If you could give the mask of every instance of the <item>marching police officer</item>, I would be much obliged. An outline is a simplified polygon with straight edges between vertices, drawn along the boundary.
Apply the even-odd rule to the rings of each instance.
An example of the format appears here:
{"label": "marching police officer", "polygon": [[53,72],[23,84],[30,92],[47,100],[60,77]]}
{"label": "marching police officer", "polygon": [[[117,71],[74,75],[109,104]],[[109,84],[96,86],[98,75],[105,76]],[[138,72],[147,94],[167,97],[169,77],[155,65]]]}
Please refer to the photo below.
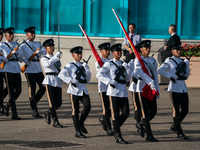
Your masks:
{"label": "marching police officer", "polygon": [[[4,69],[6,80],[8,90],[9,100],[8,102],[4,104],[6,116],[7,115],[8,117],[9,113],[9,107],[11,106],[12,113],[12,117],[11,118],[15,120],[19,120],[22,118],[18,117],[18,116],[15,102],[19,96],[21,92],[21,78],[20,71],[21,73],[20,67],[18,61],[23,61],[23,54],[20,50],[14,51],[12,50],[18,46],[18,44],[15,40],[15,42],[13,42],[14,34],[14,29],[13,27],[9,27],[9,28],[4,29],[5,37],[6,37],[6,41],[2,44],[1,48],[3,52],[4,60],[2,60],[6,63]],[[7,57],[12,51],[13,54],[8,60]]]}
{"label": "marching police officer", "polygon": [[[102,124],[103,129],[108,132],[106,133],[111,136],[113,135],[111,127],[110,116],[111,118],[111,112],[110,107],[109,96],[106,95],[107,90],[108,86],[108,85],[105,84],[99,80],[98,81],[98,89],[101,101],[102,101],[103,117],[104,118],[100,117],[99,119]],[[98,47],[100,50],[101,55],[102,55],[101,59],[104,63],[109,61],[109,58],[108,58],[110,54],[110,43],[106,42],[107,43],[101,43]],[[101,68],[99,64],[98,63],[97,61],[95,64],[95,66],[97,73],[100,69]]]}
{"label": "marching police officer", "polygon": [[189,107],[188,104],[189,104],[189,100],[185,80],[189,77],[190,73],[189,63],[188,58],[184,60],[180,58],[181,53],[180,48],[181,50],[180,45],[175,45],[171,47],[171,51],[173,55],[172,57],[168,57],[164,62],[158,69],[158,73],[170,79],[169,86],[168,84],[168,89],[172,103],[173,109],[173,117],[174,123],[170,128],[171,130],[176,132],[177,134],[177,138],[180,138],[184,140],[188,139],[188,137],[184,135],[181,125],[181,123],[187,115]]}
{"label": "marching police officer", "polygon": [[[43,117],[39,115],[37,105],[40,100],[44,94],[45,92],[45,88],[42,84],[43,79],[44,81],[44,76],[42,72],[42,69],[40,65],[40,58],[41,54],[45,54],[46,52],[44,48],[42,50],[41,47],[41,43],[38,41],[34,41],[35,37],[35,27],[29,27],[23,31],[27,32],[26,33],[26,36],[29,38],[25,43],[20,46],[20,51],[21,49],[23,53],[25,58],[28,60],[35,52],[37,53],[33,58],[32,60],[28,62],[28,66],[25,71],[25,77],[26,77],[29,90],[29,97],[30,105],[33,111],[33,112],[32,116],[36,118],[41,118]],[[37,92],[36,91],[36,84],[38,84],[39,88]],[[36,50],[39,49],[41,50]]]}
{"label": "marching police officer", "polygon": [[54,50],[54,41],[53,39],[49,39],[45,41],[44,40],[43,46],[45,47],[47,54],[41,58],[41,62],[43,66],[44,70],[44,71],[46,75],[42,83],[42,84],[46,86],[47,96],[49,104],[49,111],[46,112],[45,117],[47,123],[50,124],[51,122],[51,115],[54,122],[53,125],[55,127],[62,128],[63,126],[59,123],[56,111],[62,104],[62,82],[58,77],[58,75],[60,71],[61,64],[59,59],[61,55],[61,52],[57,52],[54,56],[53,54]]}
{"label": "marching police officer", "polygon": [[[82,58],[82,51],[83,47],[79,46],[72,48],[70,51],[74,60],[73,61],[66,64],[66,65],[61,71],[58,76],[59,78],[69,85],[67,92],[71,95],[72,111],[72,116],[76,132],[74,137],[80,138],[84,138],[86,137],[83,133],[87,134],[88,132],[85,127],[84,123],[90,111],[91,107],[90,99],[89,94],[87,88],[85,84],[91,79],[91,73],[89,67],[86,62],[80,62]],[[79,118],[79,102],[80,100],[83,104],[83,108],[80,119]]]}
{"label": "marching police officer", "polygon": [[[4,83],[5,77],[3,69],[0,68],[0,114],[5,114],[3,104],[4,99],[7,95],[8,94],[7,89],[7,87],[4,88]],[[4,58],[2,55],[2,51],[1,47],[3,43],[1,42],[3,38],[3,32],[4,28],[0,28],[0,63],[1,65],[2,61]]]}
{"label": "marching police officer", "polygon": [[130,85],[128,90],[131,91],[132,98],[133,102],[134,110],[134,119],[136,120],[136,124],[137,132],[139,132],[139,134],[143,137],[144,137],[144,133],[143,122],[141,119],[142,119],[142,115],[140,103],[138,93],[136,90],[138,79],[139,81],[139,78],[136,73],[135,70],[135,59],[132,59],[128,64],[129,68],[130,67],[129,71],[130,71],[129,75],[130,74],[132,78],[132,81]]}
{"label": "marching police officer", "polygon": [[149,85],[151,89],[156,91],[159,92],[159,86],[157,70],[157,64],[156,60],[152,57],[148,56],[150,52],[151,41],[149,40],[143,40],[138,46],[140,49],[141,53],[141,57],[145,65],[150,76],[154,77],[153,78],[149,77],[143,70],[141,65],[138,59],[136,57],[135,62],[135,71],[137,75],[138,75],[140,79],[138,80],[137,87],[137,92],[139,92],[140,106],[141,104],[143,122],[147,133],[146,141],[155,142],[159,141],[155,138],[154,137],[151,130],[150,122],[155,116],[157,112],[157,103],[156,98],[159,98],[159,96],[154,96],[153,100],[151,100],[144,96],[143,89],[147,83]]}
{"label": "marching police officer", "polygon": [[[116,143],[125,144],[129,143],[122,138],[122,137],[120,128],[128,117],[129,115],[129,110],[128,95],[126,87],[126,82],[129,81],[129,76],[126,71],[127,64],[120,60],[120,59],[122,55],[122,48],[121,50],[122,45],[120,44],[115,44],[110,47],[110,49],[114,57],[114,58],[105,63],[102,68],[98,71],[96,77],[102,82],[107,85],[108,85],[107,93],[106,93],[109,97],[110,98],[111,110],[112,118],[114,127]],[[120,113],[121,110],[121,115]]]}

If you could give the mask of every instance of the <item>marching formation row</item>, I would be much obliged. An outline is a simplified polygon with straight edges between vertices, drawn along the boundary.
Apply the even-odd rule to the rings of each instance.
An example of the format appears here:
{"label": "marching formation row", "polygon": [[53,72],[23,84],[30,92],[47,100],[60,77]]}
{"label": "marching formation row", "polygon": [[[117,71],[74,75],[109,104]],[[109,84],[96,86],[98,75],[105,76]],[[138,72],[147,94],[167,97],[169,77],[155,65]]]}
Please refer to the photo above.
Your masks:
{"label": "marching formation row", "polygon": [[[117,44],[111,45],[108,42],[100,44],[98,47],[102,56],[100,62],[99,60],[94,64],[97,72],[99,94],[102,101],[103,117],[98,118],[102,125],[103,129],[111,136],[115,138],[117,143],[124,144],[128,143],[122,137],[120,128],[129,116],[129,109],[128,94],[126,86],[127,82],[131,81],[129,89],[133,96],[136,125],[139,134],[144,137],[146,133],[146,140],[152,142],[158,141],[153,135],[151,129],[150,122],[157,113],[157,100],[160,95],[158,77],[158,73],[170,79],[168,90],[170,93],[173,106],[173,116],[174,122],[170,129],[177,133],[177,137],[183,139],[189,139],[184,134],[180,124],[188,113],[188,96],[185,81],[189,76],[190,72],[188,59],[182,60],[180,57],[180,45],[174,45],[170,48],[173,56],[167,58],[161,66],[157,69],[157,63],[154,58],[149,56],[151,47],[151,40],[142,41],[138,37],[137,50],[137,57],[128,61],[121,61],[122,51],[122,44]],[[0,28],[0,42],[4,32],[6,40],[0,43],[0,58],[1,62],[0,77],[0,102],[1,112],[9,116],[9,108],[11,107],[12,113],[11,118],[17,120],[22,119],[18,116],[15,102],[21,93],[21,77],[20,73],[24,72],[28,84],[30,105],[33,111],[33,117],[37,118],[41,118],[38,112],[37,105],[46,90],[49,106],[49,110],[46,111],[45,118],[46,122],[50,125],[52,117],[54,127],[64,127],[59,123],[56,111],[62,104],[62,81],[69,84],[67,92],[71,95],[72,114],[75,130],[75,137],[81,138],[85,138],[87,133],[84,123],[90,111],[91,107],[90,99],[86,84],[90,81],[91,75],[90,69],[86,61],[81,63],[83,47],[79,46],[75,47],[70,50],[72,54],[73,61],[66,64],[62,70],[60,59],[61,53],[59,50],[54,56],[54,39],[47,39],[41,46],[40,42],[34,41],[35,37],[35,27],[30,27],[24,30],[28,39],[19,44],[13,40],[14,34],[14,28],[10,27],[5,29]],[[79,102],[83,103],[83,109],[79,118]],[[25,64],[21,69],[18,62],[24,62]],[[4,103],[4,98],[9,95],[9,101]],[[40,90],[36,91],[36,84],[38,84]],[[113,59],[108,58],[112,51]],[[43,75],[41,66],[42,64],[45,75]],[[111,128],[111,119],[113,124],[114,129]],[[4,79],[6,83],[6,88],[3,87],[4,83]],[[132,41],[133,37],[129,34]]]}

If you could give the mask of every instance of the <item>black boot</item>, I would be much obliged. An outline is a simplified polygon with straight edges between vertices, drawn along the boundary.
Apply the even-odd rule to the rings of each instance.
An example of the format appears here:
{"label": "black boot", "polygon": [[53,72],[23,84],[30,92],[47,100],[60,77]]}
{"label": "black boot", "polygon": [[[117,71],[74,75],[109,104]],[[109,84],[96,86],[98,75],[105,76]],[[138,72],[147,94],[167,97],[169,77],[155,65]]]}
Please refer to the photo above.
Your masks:
{"label": "black boot", "polygon": [[154,137],[151,130],[150,122],[148,118],[146,118],[143,120],[146,130],[147,134],[146,141],[153,142],[157,142],[159,141],[155,138]]}
{"label": "black boot", "polygon": [[123,139],[121,133],[119,123],[118,121],[113,121],[114,128],[115,134],[114,136],[116,140],[116,143],[124,144],[128,144],[128,142]]}
{"label": "black boot", "polygon": [[16,106],[15,100],[14,99],[10,99],[9,102],[11,107],[12,113],[11,119],[12,118],[14,120],[21,120],[20,116],[19,118],[18,116]]}
{"label": "black boot", "polygon": [[45,119],[47,123],[47,124],[51,124],[51,112],[49,107],[49,111],[46,111],[45,115]]}
{"label": "black boot", "polygon": [[172,124],[170,128],[171,131],[173,131],[178,134],[178,132],[176,128],[175,124]]}
{"label": "black boot", "polygon": [[141,137],[144,137],[144,134],[145,130],[143,126],[143,122],[142,121],[138,123],[137,122],[136,126],[138,129],[138,131],[137,131]]}
{"label": "black boot", "polygon": [[114,134],[111,127],[110,116],[108,115],[104,115],[103,118],[105,125],[105,126],[107,130],[107,135],[111,136],[115,135]]}
{"label": "black boot", "polygon": [[37,105],[35,98],[29,98],[30,102],[30,105],[33,111],[33,112],[32,116],[36,118],[42,118],[42,116],[40,116],[38,112]]}
{"label": "black boot", "polygon": [[4,103],[3,104],[3,105],[6,116],[9,116],[9,114],[10,102],[6,102]]}
{"label": "black boot", "polygon": [[56,111],[52,106],[51,111],[53,122],[53,127],[62,128],[64,127],[59,123]]}
{"label": "black boot", "polygon": [[80,138],[86,138],[86,136],[82,134],[81,129],[80,131],[80,126],[78,117],[72,116],[74,124],[75,130],[76,130],[75,137]]}
{"label": "black boot", "polygon": [[1,105],[0,106],[0,114],[5,114],[4,108],[3,104]]}
{"label": "black boot", "polygon": [[106,125],[105,124],[105,120],[101,117],[99,117],[99,120],[102,126],[103,130],[107,131]]}
{"label": "black boot", "polygon": [[88,132],[84,125],[84,122],[79,121],[80,127],[80,128],[82,132],[83,133],[87,134]]}
{"label": "black boot", "polygon": [[180,120],[179,116],[176,116],[173,118],[175,126],[177,130],[177,138],[179,138],[183,140],[185,140],[190,139],[188,137],[184,135],[180,122]]}

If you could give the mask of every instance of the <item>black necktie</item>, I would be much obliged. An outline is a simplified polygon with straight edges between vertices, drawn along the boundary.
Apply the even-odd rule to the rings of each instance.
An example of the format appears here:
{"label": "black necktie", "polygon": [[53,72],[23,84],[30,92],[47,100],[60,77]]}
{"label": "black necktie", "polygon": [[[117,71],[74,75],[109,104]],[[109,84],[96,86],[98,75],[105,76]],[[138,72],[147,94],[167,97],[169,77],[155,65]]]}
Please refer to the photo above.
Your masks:
{"label": "black necktie", "polygon": [[131,40],[133,43],[133,35],[131,35]]}

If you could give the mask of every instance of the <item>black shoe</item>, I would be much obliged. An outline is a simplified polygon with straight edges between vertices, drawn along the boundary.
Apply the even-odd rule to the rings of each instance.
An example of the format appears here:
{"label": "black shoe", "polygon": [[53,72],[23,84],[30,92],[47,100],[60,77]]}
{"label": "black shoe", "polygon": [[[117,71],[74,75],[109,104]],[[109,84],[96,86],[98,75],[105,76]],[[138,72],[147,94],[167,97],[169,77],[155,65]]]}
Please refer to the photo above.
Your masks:
{"label": "black shoe", "polygon": [[21,118],[16,115],[11,117],[13,120],[21,120]]}
{"label": "black shoe", "polygon": [[37,113],[33,112],[32,116],[35,118],[44,118],[38,114],[40,113]]}
{"label": "black shoe", "polygon": [[86,134],[88,133],[87,129],[84,127],[84,123],[80,123],[80,127],[82,132]]}
{"label": "black shoe", "polygon": [[146,141],[153,142],[158,142],[158,140],[152,136],[147,136],[146,139]]}
{"label": "black shoe", "polygon": [[4,108],[3,105],[0,109],[0,114],[5,114]]}
{"label": "black shoe", "polygon": [[122,138],[117,138],[116,141],[116,143],[123,144],[127,144],[129,143]]}
{"label": "black shoe", "polygon": [[183,134],[180,134],[176,137],[181,139],[184,140],[188,140],[189,138]]}
{"label": "black shoe", "polygon": [[107,131],[104,121],[102,117],[99,117],[99,120],[102,125],[102,128],[106,131]]}
{"label": "black shoe", "polygon": [[10,105],[11,104],[7,103],[2,104],[4,105],[5,111],[6,116],[9,116],[9,111]]}
{"label": "black shoe", "polygon": [[175,124],[172,124],[171,128],[170,126],[170,130],[176,132],[178,134],[177,128],[176,128]]}
{"label": "black shoe", "polygon": [[110,129],[107,130],[107,135],[112,136],[114,135],[113,131]]}
{"label": "black shoe", "polygon": [[145,130],[143,126],[143,124],[139,123],[137,123],[136,126],[138,130],[137,131],[141,137],[144,137],[144,134]]}
{"label": "black shoe", "polygon": [[49,111],[48,110],[45,114],[45,119],[47,123],[47,124],[51,124],[51,116]]}
{"label": "black shoe", "polygon": [[53,126],[53,127],[62,128],[64,127],[57,121],[54,121]]}
{"label": "black shoe", "polygon": [[76,131],[75,137],[80,138],[85,138],[87,137],[80,132]]}

